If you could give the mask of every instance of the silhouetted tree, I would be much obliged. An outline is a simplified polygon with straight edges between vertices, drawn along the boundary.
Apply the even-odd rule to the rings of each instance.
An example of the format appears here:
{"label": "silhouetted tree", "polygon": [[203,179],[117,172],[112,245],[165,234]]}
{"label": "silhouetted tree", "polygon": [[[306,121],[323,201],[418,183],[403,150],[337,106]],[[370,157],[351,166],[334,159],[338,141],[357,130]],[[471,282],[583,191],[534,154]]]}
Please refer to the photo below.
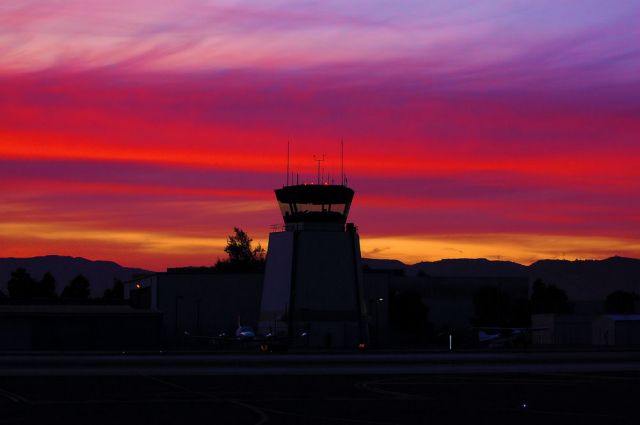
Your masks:
{"label": "silhouetted tree", "polygon": [[90,295],[90,283],[88,279],[83,275],[79,274],[63,289],[61,296],[63,298],[73,299],[80,300],[87,300]]}
{"label": "silhouetted tree", "polygon": [[531,312],[530,303],[529,298],[523,297],[511,300],[511,305],[510,320],[513,327],[526,327],[531,326]]}
{"label": "silhouetted tree", "polygon": [[636,307],[636,303],[640,297],[634,292],[629,292],[618,290],[609,294],[606,298],[604,305],[606,313],[619,314],[631,314],[635,313]]}
{"label": "silhouetted tree", "polygon": [[36,282],[24,268],[19,268],[11,273],[11,277],[8,283],[8,290],[10,298],[30,298],[34,296],[36,288]]}
{"label": "silhouetted tree", "polygon": [[234,234],[229,236],[227,240],[227,245],[224,250],[228,255],[228,260],[218,260],[215,267],[219,270],[248,271],[256,271],[264,269],[265,259],[265,251],[259,243],[254,249],[252,246],[252,239],[241,229],[234,227]]}
{"label": "silhouetted tree", "polygon": [[474,295],[473,300],[475,315],[471,322],[476,326],[517,327],[530,325],[530,313],[527,299],[514,297],[511,294],[497,286],[487,286],[479,289]]}
{"label": "silhouetted tree", "polygon": [[506,293],[495,286],[488,286],[479,289],[474,295],[473,300],[475,314],[474,323],[477,326],[509,326],[509,301]]}
{"label": "silhouetted tree", "polygon": [[547,285],[540,279],[538,279],[533,283],[531,299],[530,297],[531,310],[533,314],[548,313],[554,313],[558,314],[569,313],[573,310],[568,301],[568,298],[564,290],[554,285]]}
{"label": "silhouetted tree", "polygon": [[419,339],[423,339],[427,337],[428,325],[428,308],[424,303],[419,292],[410,288],[409,290],[393,293],[390,298],[389,305],[389,315],[390,325],[393,331],[397,334],[411,335]]}
{"label": "silhouetted tree", "polygon": [[114,279],[114,283],[112,288],[109,288],[104,291],[103,299],[108,300],[124,300],[124,286],[122,281],[118,279]]}
{"label": "silhouetted tree", "polygon": [[53,275],[49,272],[46,272],[40,282],[36,283],[35,294],[36,298],[51,299],[57,297],[56,290],[56,281]]}

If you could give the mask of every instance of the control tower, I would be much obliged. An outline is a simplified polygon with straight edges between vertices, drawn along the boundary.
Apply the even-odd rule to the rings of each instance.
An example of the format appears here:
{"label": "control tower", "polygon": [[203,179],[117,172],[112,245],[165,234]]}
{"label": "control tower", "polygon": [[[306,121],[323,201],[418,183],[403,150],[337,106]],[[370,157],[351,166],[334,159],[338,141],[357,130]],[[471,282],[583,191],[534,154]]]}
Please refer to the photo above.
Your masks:
{"label": "control tower", "polygon": [[354,193],[352,189],[344,185],[311,184],[286,186],[275,191],[284,221],[284,230],[270,233],[259,327],[265,332],[270,332],[275,336],[286,337],[292,347],[356,348],[365,346],[368,342],[367,314],[363,300],[361,260],[359,238],[355,224],[346,222]]}

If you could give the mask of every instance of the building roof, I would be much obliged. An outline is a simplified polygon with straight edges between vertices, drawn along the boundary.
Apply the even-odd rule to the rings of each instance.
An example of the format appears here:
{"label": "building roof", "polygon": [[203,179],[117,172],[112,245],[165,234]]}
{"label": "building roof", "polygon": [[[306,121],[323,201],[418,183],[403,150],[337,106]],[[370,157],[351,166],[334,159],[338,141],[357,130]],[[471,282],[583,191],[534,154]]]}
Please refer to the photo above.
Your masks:
{"label": "building roof", "polygon": [[640,321],[640,314],[609,314],[602,316],[604,317],[611,320],[616,321]]}
{"label": "building roof", "polygon": [[354,196],[354,190],[348,187],[341,185],[299,185],[287,186],[275,190],[277,201],[285,203],[297,203],[320,204],[350,204]]}
{"label": "building roof", "polygon": [[140,316],[157,315],[161,313],[155,311],[140,309],[135,309],[127,305],[0,305],[0,316],[31,316],[36,315],[53,316],[123,316]]}

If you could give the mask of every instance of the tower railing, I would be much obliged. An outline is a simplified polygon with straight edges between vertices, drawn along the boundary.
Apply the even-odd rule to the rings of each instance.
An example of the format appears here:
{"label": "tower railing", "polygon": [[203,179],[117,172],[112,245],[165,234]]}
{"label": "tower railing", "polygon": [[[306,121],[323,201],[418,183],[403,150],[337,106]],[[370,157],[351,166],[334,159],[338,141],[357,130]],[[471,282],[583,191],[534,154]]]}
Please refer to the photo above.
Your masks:
{"label": "tower railing", "polygon": [[282,232],[286,230],[286,225],[281,223],[277,223],[279,224],[273,224],[269,225],[269,228],[271,232]]}

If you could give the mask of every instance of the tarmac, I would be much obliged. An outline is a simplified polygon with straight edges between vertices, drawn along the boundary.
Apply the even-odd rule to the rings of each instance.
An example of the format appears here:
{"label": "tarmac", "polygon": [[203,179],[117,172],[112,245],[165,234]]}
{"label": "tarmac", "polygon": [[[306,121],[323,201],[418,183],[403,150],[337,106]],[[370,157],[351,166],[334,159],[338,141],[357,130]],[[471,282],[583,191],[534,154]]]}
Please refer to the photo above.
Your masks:
{"label": "tarmac", "polygon": [[640,352],[489,352],[290,354],[120,353],[114,354],[95,354],[29,353],[0,355],[0,424],[237,424],[416,424],[420,423],[525,424],[637,424],[640,418],[637,399],[640,389]]}

